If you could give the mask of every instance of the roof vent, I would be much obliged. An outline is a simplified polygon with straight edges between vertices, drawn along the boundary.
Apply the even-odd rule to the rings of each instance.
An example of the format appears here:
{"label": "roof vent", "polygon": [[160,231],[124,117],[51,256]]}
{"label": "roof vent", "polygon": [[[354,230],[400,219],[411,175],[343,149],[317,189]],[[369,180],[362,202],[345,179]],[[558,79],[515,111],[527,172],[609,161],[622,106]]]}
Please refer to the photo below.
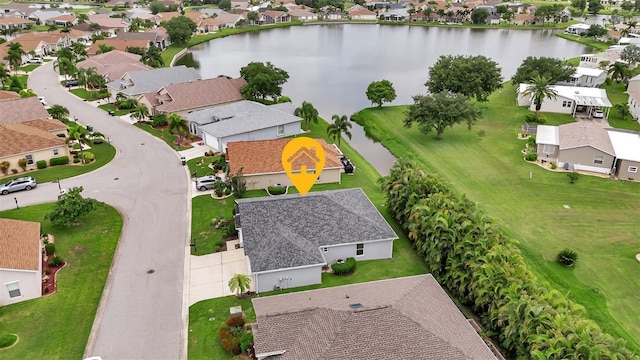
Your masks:
{"label": "roof vent", "polygon": [[358,309],[363,307],[364,306],[360,303],[352,303],[354,304],[350,304],[349,307],[353,309]]}

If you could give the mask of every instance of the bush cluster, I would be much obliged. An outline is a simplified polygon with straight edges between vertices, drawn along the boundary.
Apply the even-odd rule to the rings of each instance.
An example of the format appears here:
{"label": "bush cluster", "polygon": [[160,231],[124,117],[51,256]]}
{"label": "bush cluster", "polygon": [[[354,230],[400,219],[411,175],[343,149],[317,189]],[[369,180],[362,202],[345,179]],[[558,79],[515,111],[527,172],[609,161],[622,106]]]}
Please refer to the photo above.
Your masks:
{"label": "bush cluster", "polygon": [[341,275],[350,273],[356,270],[356,262],[355,258],[351,257],[348,257],[345,262],[341,263],[335,263],[331,265],[332,271],[333,269],[334,274]]}
{"label": "bush cluster", "polygon": [[245,321],[243,317],[239,315],[234,315],[229,318],[226,323],[221,326],[218,330],[218,337],[220,338],[221,344],[227,353],[233,356],[238,355],[242,352],[252,347],[253,343],[253,336],[251,335],[250,343],[248,344],[249,339],[245,330]]}
{"label": "bush cluster", "polygon": [[84,152],[83,153],[83,157],[84,161],[82,162],[85,164],[87,164],[95,160],[95,155],[91,152],[86,151]]}
{"label": "bush cluster", "polygon": [[65,165],[69,163],[69,157],[67,156],[63,156],[61,157],[51,158],[49,164],[51,166]]}
{"label": "bush cluster", "polygon": [[45,251],[47,255],[51,255],[55,253],[55,244],[53,243],[47,243],[45,246]]}
{"label": "bush cluster", "polygon": [[5,348],[10,346],[14,344],[17,340],[17,336],[13,334],[2,334],[4,335],[0,335],[0,348]]}
{"label": "bush cluster", "polygon": [[64,259],[58,256],[55,256],[49,260],[48,263],[49,266],[57,267],[62,265],[63,263],[64,265]]}
{"label": "bush cluster", "polygon": [[281,187],[270,186],[268,189],[269,194],[274,195],[280,195],[285,194],[287,190],[286,187]]}
{"label": "bush cluster", "polygon": [[573,250],[566,248],[559,252],[557,256],[557,260],[564,265],[569,266],[571,266],[577,261],[578,257],[578,253]]}
{"label": "bush cluster", "polygon": [[529,161],[533,161],[537,160],[537,153],[530,153],[525,155],[525,160]]}
{"label": "bush cluster", "polygon": [[407,159],[399,159],[391,170],[390,175],[382,179],[381,184],[387,195],[386,206],[390,213],[401,226],[435,278],[465,305],[473,309],[489,334],[499,341],[509,358],[562,359],[568,358],[619,359],[638,359],[627,347],[623,339],[617,339],[602,331],[595,322],[587,318],[583,307],[567,299],[565,295],[554,289],[547,283],[540,282],[528,268],[516,246],[487,215],[480,211],[473,202],[454,193],[445,182]]}
{"label": "bush cluster", "polygon": [[40,160],[36,162],[37,168],[40,169],[44,169],[48,166],[47,165],[45,160]]}

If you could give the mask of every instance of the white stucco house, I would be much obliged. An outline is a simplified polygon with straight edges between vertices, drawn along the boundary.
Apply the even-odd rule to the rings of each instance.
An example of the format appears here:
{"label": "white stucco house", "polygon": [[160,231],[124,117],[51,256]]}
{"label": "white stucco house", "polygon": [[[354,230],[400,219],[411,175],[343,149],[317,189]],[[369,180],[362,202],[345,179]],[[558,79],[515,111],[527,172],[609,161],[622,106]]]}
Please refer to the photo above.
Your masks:
{"label": "white stucco house", "polygon": [[618,129],[607,129],[609,138],[613,147],[616,158],[612,173],[619,179],[640,181],[640,132]]}
{"label": "white stucco house", "polygon": [[[607,118],[612,105],[608,98],[605,90],[598,88],[591,88],[555,85],[550,87],[557,93],[555,99],[544,98],[540,111],[547,112],[568,114],[575,116],[577,112],[583,112],[590,115],[594,109],[602,109]],[[526,89],[533,85],[527,84],[520,84],[518,90],[517,104],[520,106],[525,106],[534,112],[536,107],[532,96],[525,96]]]}
{"label": "white stucco house", "polygon": [[630,79],[628,83],[627,92],[629,96],[628,101],[628,105],[633,119],[640,120],[640,75],[637,75]]}
{"label": "white stucco house", "polygon": [[227,142],[254,140],[264,140],[280,138],[299,134],[301,130],[301,118],[293,115],[294,106],[290,103],[267,106],[253,101],[244,100],[236,102],[195,111],[186,114],[185,116],[190,132],[202,138],[204,143],[221,152],[226,152]]}
{"label": "white stucco house", "polygon": [[321,283],[322,267],[353,256],[357,261],[392,258],[393,242],[398,236],[360,188],[349,189],[308,193],[305,197],[298,194],[236,200],[236,228],[239,234],[240,245],[244,248],[249,274],[257,292],[262,292]]}
{"label": "white stucco house", "polygon": [[578,87],[597,87],[601,85],[606,81],[607,77],[607,71],[600,69],[589,68],[583,67],[577,67],[574,74],[570,80],[566,82],[558,83],[558,85],[562,85]]}
{"label": "white stucco house", "polygon": [[40,297],[42,296],[42,247],[40,239],[40,223],[35,222],[7,219],[0,219],[0,307]]}
{"label": "white stucco house", "polygon": [[589,30],[591,26],[590,24],[578,23],[579,24],[574,24],[567,27],[565,31],[568,34],[577,35],[581,35],[585,33]]}

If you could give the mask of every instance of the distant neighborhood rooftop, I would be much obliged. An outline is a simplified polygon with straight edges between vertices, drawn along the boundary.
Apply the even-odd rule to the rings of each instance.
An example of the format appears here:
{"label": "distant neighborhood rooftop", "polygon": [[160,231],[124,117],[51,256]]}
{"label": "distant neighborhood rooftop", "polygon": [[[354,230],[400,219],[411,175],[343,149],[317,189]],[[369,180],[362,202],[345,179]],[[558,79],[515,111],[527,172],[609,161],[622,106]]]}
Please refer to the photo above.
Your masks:
{"label": "distant neighborhood rooftop", "polygon": [[248,256],[252,273],[325,263],[319,247],[342,244],[353,244],[396,239],[397,235],[360,188],[309,193],[305,196],[295,195],[284,195],[269,197],[236,200],[242,232],[242,239],[246,255]]}
{"label": "distant neighborhood rooftop", "polygon": [[495,359],[494,355],[431,274],[421,275],[327,288],[252,299],[257,321],[253,328],[256,354],[257,358],[282,360],[297,359],[313,360],[364,359],[385,359],[484,360]]}
{"label": "distant neighborhood rooftop", "polygon": [[107,84],[108,87],[116,91],[120,91],[128,95],[136,95],[156,91],[165,86],[171,84],[198,80],[202,78],[196,70],[180,64],[180,66],[171,67],[129,72],[123,75],[121,79],[113,81]]}

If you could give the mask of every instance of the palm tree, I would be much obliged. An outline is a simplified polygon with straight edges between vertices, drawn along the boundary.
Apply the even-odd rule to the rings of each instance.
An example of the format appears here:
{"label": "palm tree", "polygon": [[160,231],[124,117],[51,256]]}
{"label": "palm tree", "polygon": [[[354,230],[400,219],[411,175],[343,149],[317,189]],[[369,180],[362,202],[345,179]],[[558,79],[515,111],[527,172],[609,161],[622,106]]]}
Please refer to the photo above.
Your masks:
{"label": "palm tree", "polygon": [[131,117],[135,119],[139,122],[143,122],[145,119],[149,118],[150,114],[149,110],[146,106],[139,104],[138,104],[131,113]]}
{"label": "palm tree", "polygon": [[22,63],[22,57],[26,54],[22,47],[22,43],[10,42],[7,54],[3,59],[8,61],[11,68],[15,71],[17,71],[17,69]]}
{"label": "palm tree", "polygon": [[228,284],[231,291],[236,293],[238,297],[243,293],[250,288],[251,279],[248,275],[242,274],[236,274],[229,280]]}
{"label": "palm tree", "polygon": [[168,123],[168,128],[170,133],[178,135],[180,139],[188,132],[188,126],[186,122],[180,115],[176,114],[170,114],[167,119]]}
{"label": "palm tree", "polygon": [[85,58],[87,55],[87,50],[85,45],[79,42],[75,42],[72,46],[73,53],[75,54],[76,58],[77,59],[81,58]]}
{"label": "palm tree", "polygon": [[10,75],[10,72],[4,65],[0,64],[0,82],[1,88],[4,88],[6,80],[9,79]]}
{"label": "palm tree", "polygon": [[62,120],[67,120],[70,113],[69,110],[65,107],[61,105],[57,104],[53,105],[47,110],[50,115],[55,119]]}
{"label": "palm tree", "polygon": [[73,51],[67,48],[59,48],[61,49],[57,50],[55,54],[59,61],[62,58],[66,58],[73,62],[77,59]]}
{"label": "palm tree", "polygon": [[617,86],[619,83],[627,78],[629,70],[627,64],[620,62],[616,61],[609,67],[608,74],[611,76],[612,80],[616,81],[616,86],[614,86],[614,93],[617,89]]}
{"label": "palm tree", "polygon": [[532,79],[528,88],[523,91],[522,96],[525,97],[532,97],[535,105],[536,113],[536,121],[540,120],[539,119],[539,114],[543,101],[548,98],[548,99],[553,100],[556,98],[557,94],[556,90],[551,87],[551,81],[549,78],[542,76],[537,76]]}
{"label": "palm tree", "polygon": [[74,63],[69,58],[63,57],[57,60],[53,65],[54,69],[58,70],[60,75],[64,75],[66,80],[66,78],[70,75],[74,75],[77,73],[77,69]]}
{"label": "palm tree", "polygon": [[346,115],[341,116],[337,115],[333,115],[331,120],[335,121],[327,127],[327,134],[331,137],[338,142],[338,147],[340,147],[342,135],[347,136],[351,141],[352,135],[349,130],[352,126],[351,122],[348,119]]}
{"label": "palm tree", "polygon": [[89,19],[88,15],[85,13],[79,13],[77,16],[78,23],[81,24],[82,24],[88,21]]}
{"label": "palm tree", "polygon": [[295,109],[294,115],[301,117],[304,121],[304,130],[308,132],[310,123],[312,122],[316,124],[318,123],[318,112],[312,104],[308,102],[304,101],[301,106]]}
{"label": "palm tree", "polygon": [[98,46],[99,50],[95,53],[97,54],[101,54],[109,52],[115,50],[115,47],[104,44],[98,44]]}
{"label": "palm tree", "polygon": [[68,130],[68,136],[66,140],[67,143],[75,142],[80,145],[80,157],[84,160],[83,145],[87,145],[91,146],[93,145],[92,136],[90,132],[86,128],[81,125],[77,124],[70,124]]}
{"label": "palm tree", "polygon": [[100,32],[101,28],[101,26],[97,23],[90,23],[88,29],[91,31],[96,33],[97,35]]}
{"label": "palm tree", "polygon": [[156,45],[151,45],[145,52],[142,59],[145,64],[155,68],[164,66],[164,61],[160,50]]}

